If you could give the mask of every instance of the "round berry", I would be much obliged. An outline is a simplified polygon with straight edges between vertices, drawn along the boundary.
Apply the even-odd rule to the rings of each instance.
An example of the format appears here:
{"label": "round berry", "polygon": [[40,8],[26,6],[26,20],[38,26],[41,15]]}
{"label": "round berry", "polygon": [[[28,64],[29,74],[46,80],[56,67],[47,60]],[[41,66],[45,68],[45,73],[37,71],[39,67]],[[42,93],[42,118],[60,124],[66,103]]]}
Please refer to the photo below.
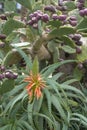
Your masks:
{"label": "round berry", "polygon": [[85,16],[85,10],[84,9],[79,11],[79,15],[83,17]]}
{"label": "round berry", "polygon": [[53,20],[57,20],[58,19],[58,15],[57,14],[53,14],[52,17]]}
{"label": "round berry", "polygon": [[47,11],[54,12],[52,13],[56,12],[55,7],[52,5],[48,5],[50,6],[45,6],[44,10]]}
{"label": "round berry", "polygon": [[2,72],[6,71],[5,70],[5,66],[0,66],[1,73]]}
{"label": "round berry", "polygon": [[77,44],[75,45],[82,46],[83,42],[81,41],[76,41],[75,43]]}
{"label": "round berry", "polygon": [[0,19],[5,20],[7,20],[7,17],[4,15],[0,15]]}
{"label": "round berry", "polygon": [[13,73],[13,79],[17,79],[18,75],[17,73]]}
{"label": "round berry", "polygon": [[80,63],[77,65],[78,69],[81,69],[79,70],[83,69],[83,65],[84,64]]}
{"label": "round berry", "polygon": [[6,35],[4,34],[0,34],[0,40],[4,40],[6,37]]}
{"label": "round berry", "polygon": [[65,15],[61,15],[57,17],[59,18],[58,19],[62,21],[66,20],[67,16]]}
{"label": "round berry", "polygon": [[85,8],[84,11],[85,15],[87,15],[87,8]]}
{"label": "round berry", "polygon": [[75,26],[77,25],[77,21],[73,21],[75,20],[71,21],[73,20],[69,20],[70,25]]}
{"label": "round berry", "polygon": [[43,22],[48,22],[50,18],[48,14],[43,14],[42,18],[41,18]]}
{"label": "round berry", "polygon": [[84,4],[79,2],[77,3],[77,7],[80,11],[81,10],[84,8]]}
{"label": "round berry", "polygon": [[0,80],[4,79],[5,78],[4,74],[0,74]]}
{"label": "round berry", "polygon": [[79,54],[82,52],[81,48],[77,47],[76,48],[76,53]]}
{"label": "round berry", "polygon": [[33,23],[37,23],[38,21],[39,20],[35,17],[31,17],[33,18],[31,19]]}
{"label": "round berry", "polygon": [[38,24],[36,22],[34,25],[33,23],[33,28],[36,29],[38,29]]}
{"label": "round berry", "polygon": [[72,38],[73,40],[78,41],[81,39],[81,35],[79,34],[74,34]]}
{"label": "round berry", "polygon": [[77,20],[75,16],[71,16],[70,19],[70,20],[75,21]]}
{"label": "round berry", "polygon": [[13,73],[11,71],[7,71],[6,73],[5,71],[5,77],[9,79],[13,79]]}
{"label": "round berry", "polygon": [[78,2],[83,3],[86,1],[84,0],[78,0]]}
{"label": "round berry", "polygon": [[34,15],[32,12],[29,16],[30,19],[35,16]]}
{"label": "round berry", "polygon": [[5,43],[4,42],[0,42],[0,48],[1,48],[5,47]]}

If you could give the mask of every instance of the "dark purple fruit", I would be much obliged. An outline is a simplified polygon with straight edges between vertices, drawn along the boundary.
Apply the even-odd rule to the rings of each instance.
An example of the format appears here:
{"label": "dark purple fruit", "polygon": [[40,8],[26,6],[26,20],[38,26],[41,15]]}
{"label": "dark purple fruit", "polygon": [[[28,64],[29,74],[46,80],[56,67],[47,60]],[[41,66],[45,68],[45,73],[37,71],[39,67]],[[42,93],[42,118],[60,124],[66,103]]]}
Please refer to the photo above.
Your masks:
{"label": "dark purple fruit", "polygon": [[4,15],[0,15],[0,19],[5,20],[7,20],[7,17]]}
{"label": "dark purple fruit", "polygon": [[38,21],[39,20],[35,17],[31,17],[33,18],[31,19],[33,23],[37,23]]}
{"label": "dark purple fruit", "polygon": [[72,39],[76,41],[79,41],[81,39],[81,35],[79,34],[75,34]]}
{"label": "dark purple fruit", "polygon": [[62,21],[66,20],[67,16],[65,15],[61,15],[57,17],[59,18],[58,19]]}
{"label": "dark purple fruit", "polygon": [[41,18],[43,22],[48,22],[50,18],[48,14],[43,14],[42,18]]}
{"label": "dark purple fruit", "polygon": [[84,8],[84,4],[79,2],[77,3],[77,7],[80,11],[81,10]]}
{"label": "dark purple fruit", "polygon": [[9,71],[8,71],[6,72],[5,73],[5,77],[9,79],[13,79],[13,73]]}
{"label": "dark purple fruit", "polygon": [[58,15],[57,14],[53,14],[52,17],[53,20],[57,20],[58,19]]}
{"label": "dark purple fruit", "polygon": [[4,42],[0,42],[0,48],[2,48],[6,45],[5,44]]}
{"label": "dark purple fruit", "polygon": [[70,25],[75,26],[77,25],[77,21],[73,21],[75,20],[71,21],[73,20],[69,20]]}
{"label": "dark purple fruit", "polygon": [[81,46],[82,46],[83,42],[81,41],[76,41],[76,45]]}
{"label": "dark purple fruit", "polygon": [[70,20],[74,21],[78,21],[77,20],[75,16],[71,16],[70,19]]}
{"label": "dark purple fruit", "polygon": [[84,0],[78,0],[78,2],[83,3],[86,1]]}
{"label": "dark purple fruit", "polygon": [[76,53],[79,54],[82,52],[81,48],[77,47],[76,48]]}
{"label": "dark purple fruit", "polygon": [[38,29],[38,24],[36,22],[34,25],[33,23],[33,28]]}
{"label": "dark purple fruit", "polygon": [[18,75],[17,73],[13,73],[13,79],[17,79]]}
{"label": "dark purple fruit", "polygon": [[87,15],[87,8],[85,8],[84,11],[85,15]]}
{"label": "dark purple fruit", "polygon": [[85,12],[84,9],[79,11],[79,15],[83,17],[85,16]]}
{"label": "dark purple fruit", "polygon": [[5,66],[0,66],[0,71],[3,72],[5,71]]}
{"label": "dark purple fruit", "polygon": [[44,10],[47,11],[49,11],[55,13],[56,11],[54,6],[52,5],[48,5],[50,6],[45,6]]}
{"label": "dark purple fruit", "polygon": [[5,78],[4,74],[0,74],[0,80],[4,79]]}
{"label": "dark purple fruit", "polygon": [[80,63],[77,65],[78,69],[81,69],[79,70],[83,69],[83,65],[84,64]]}
{"label": "dark purple fruit", "polygon": [[29,16],[30,19],[35,16],[34,15],[32,12]]}
{"label": "dark purple fruit", "polygon": [[6,35],[4,34],[0,34],[0,40],[4,40],[6,37]]}
{"label": "dark purple fruit", "polygon": [[39,20],[40,20],[42,16],[43,15],[39,13],[36,17],[38,21]]}

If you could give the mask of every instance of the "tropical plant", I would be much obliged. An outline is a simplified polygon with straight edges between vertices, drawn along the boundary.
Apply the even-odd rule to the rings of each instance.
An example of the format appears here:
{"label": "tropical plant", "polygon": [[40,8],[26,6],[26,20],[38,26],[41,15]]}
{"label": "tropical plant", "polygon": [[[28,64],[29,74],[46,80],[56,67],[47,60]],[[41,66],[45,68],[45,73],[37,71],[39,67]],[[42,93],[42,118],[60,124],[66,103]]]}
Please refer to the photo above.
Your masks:
{"label": "tropical plant", "polygon": [[[87,29],[86,25],[87,19],[87,2],[84,0],[47,0],[31,0],[0,0],[1,4],[4,4],[4,8],[1,10],[0,19],[0,100],[0,129],[3,130],[76,130],[87,129],[87,93],[86,82],[87,54],[86,56],[87,48],[86,43]],[[15,7],[19,2],[21,9]]]}

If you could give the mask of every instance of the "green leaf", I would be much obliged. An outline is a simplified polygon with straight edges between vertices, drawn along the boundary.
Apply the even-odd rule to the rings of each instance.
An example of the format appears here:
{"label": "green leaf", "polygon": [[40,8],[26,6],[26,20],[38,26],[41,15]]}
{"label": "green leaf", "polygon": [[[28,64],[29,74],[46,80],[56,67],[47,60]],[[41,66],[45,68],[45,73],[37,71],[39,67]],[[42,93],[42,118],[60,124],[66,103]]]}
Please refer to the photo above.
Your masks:
{"label": "green leaf", "polygon": [[23,57],[28,68],[28,70],[31,70],[32,66],[32,62],[29,56],[27,56],[24,52],[24,51],[19,48],[15,47],[21,56]]}
{"label": "green leaf", "polygon": [[81,114],[76,113],[72,113],[72,116],[78,117],[82,120],[86,122],[84,123],[87,123],[87,117],[86,117]]}
{"label": "green leaf", "polygon": [[80,62],[84,62],[87,58],[87,46],[85,45],[83,45],[81,49],[82,49],[82,52],[79,54],[77,54],[77,60]]}
{"label": "green leaf", "polygon": [[28,120],[30,125],[34,128],[36,126],[34,126],[33,113],[33,103],[28,103],[27,111],[28,115]]}
{"label": "green leaf", "polygon": [[39,65],[38,58],[36,56],[33,62],[32,69],[33,74],[36,75],[39,73]]}
{"label": "green leaf", "polygon": [[51,26],[59,28],[62,24],[61,22],[57,20],[55,21],[56,20],[52,20],[48,22],[48,25],[52,25]]}
{"label": "green leaf", "polygon": [[18,63],[21,58],[21,55],[16,51],[18,50],[12,50],[8,52],[4,58],[2,62],[2,65],[8,66],[11,65]]}
{"label": "green leaf", "polygon": [[34,130],[31,125],[27,122],[23,120],[19,120],[19,122],[17,123],[19,123],[25,127],[26,129],[27,130]]}
{"label": "green leaf", "polygon": [[44,114],[38,113],[34,112],[36,113],[33,113],[33,115],[39,116],[44,118],[48,120],[48,121],[54,125],[54,123],[49,117]]}
{"label": "green leaf", "polygon": [[16,11],[16,2],[15,1],[11,1],[5,0],[4,5],[4,10],[7,11]]}
{"label": "green leaf", "polygon": [[[31,0],[15,0],[22,5],[30,10],[32,10],[32,4],[35,4],[33,3],[32,2]],[[35,1],[33,0],[33,2]]]}
{"label": "green leaf", "polygon": [[42,1],[37,1],[34,6],[33,8],[35,11],[38,10],[42,10],[43,6],[41,2]]}
{"label": "green leaf", "polygon": [[64,35],[73,34],[76,32],[74,28],[72,27],[62,26],[58,29],[54,29],[49,33],[49,37],[51,34],[51,36],[60,37]]}
{"label": "green leaf", "polygon": [[10,125],[9,123],[8,125],[7,125],[0,127],[1,130],[8,130]]}
{"label": "green leaf", "polygon": [[74,41],[67,36],[63,35],[65,36],[62,36],[61,40],[63,40],[66,45],[68,45],[73,48],[75,47]]}
{"label": "green leaf", "polygon": [[38,23],[38,29],[39,35],[42,35],[42,27],[41,20],[39,20]]}
{"label": "green leaf", "polygon": [[71,1],[68,1],[63,4],[67,7],[68,12],[69,11],[74,10],[76,7],[75,2]]}
{"label": "green leaf", "polygon": [[81,31],[82,32],[86,31],[87,33],[87,25],[86,27],[87,22],[87,18],[83,18],[79,23],[76,28],[79,33]]}
{"label": "green leaf", "polygon": [[52,109],[51,106],[51,102],[50,98],[51,100],[51,95],[49,91],[46,89],[44,89],[44,92],[47,100],[48,110],[50,114]]}
{"label": "green leaf", "polygon": [[70,54],[72,54],[76,52],[76,49],[72,48],[71,47],[67,45],[63,45],[61,48],[66,52]]}
{"label": "green leaf", "polygon": [[41,72],[42,74],[43,72],[44,77],[47,77],[54,72],[54,70],[64,64],[74,62],[78,62],[75,60],[67,60],[60,62],[50,65],[49,66],[44,68]]}
{"label": "green leaf", "polygon": [[41,96],[41,98],[37,100],[36,97],[34,101],[34,105],[33,108],[34,106],[33,111],[40,113],[38,112],[40,111],[43,101],[43,96]]}
{"label": "green leaf", "polygon": [[19,43],[14,43],[10,45],[13,47],[22,47],[29,46],[31,44],[28,42],[23,42]]}
{"label": "green leaf", "polygon": [[6,79],[5,82],[4,80],[2,85],[0,85],[0,94],[3,94],[13,89],[15,84],[14,85],[14,80],[12,79]]}
{"label": "green leaf", "polygon": [[81,70],[80,70],[76,67],[74,70],[73,76],[75,76],[73,77],[79,81],[81,80],[84,74],[85,73]]}
{"label": "green leaf", "polygon": [[78,89],[70,85],[62,84],[61,83],[61,87],[65,90],[68,91],[72,91],[72,94],[74,91],[75,94],[80,95],[81,98],[82,96],[82,99],[86,100],[86,98],[83,92],[82,92]]}
{"label": "green leaf", "polygon": [[10,19],[4,24],[2,32],[3,33],[7,35],[10,35],[8,34],[12,33],[12,31],[19,28],[23,28],[24,27],[24,23],[21,22],[13,19]]}
{"label": "green leaf", "polygon": [[14,96],[11,100],[10,102],[9,100],[9,102],[5,108],[4,112],[5,112],[6,114],[9,109],[10,113],[17,102],[22,100],[26,93],[26,91],[24,91],[22,92],[16,96]]}
{"label": "green leaf", "polygon": [[52,103],[59,113],[62,119],[64,119],[65,122],[67,122],[67,118],[63,109],[59,101],[57,96],[52,95],[51,97]]}

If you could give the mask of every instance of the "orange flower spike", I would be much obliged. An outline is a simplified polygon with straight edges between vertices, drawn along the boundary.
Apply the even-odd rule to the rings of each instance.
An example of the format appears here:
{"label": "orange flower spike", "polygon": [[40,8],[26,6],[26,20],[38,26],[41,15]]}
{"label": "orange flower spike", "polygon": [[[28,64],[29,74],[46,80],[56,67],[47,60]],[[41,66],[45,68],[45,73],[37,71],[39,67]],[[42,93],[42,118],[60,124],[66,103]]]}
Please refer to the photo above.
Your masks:
{"label": "orange flower spike", "polygon": [[42,95],[42,93],[40,89],[40,88],[36,88],[35,90],[35,94],[38,100]]}
{"label": "orange flower spike", "polygon": [[34,74],[36,75],[32,74],[32,73],[31,71],[30,76],[26,77],[24,80],[25,82],[29,82],[29,83],[26,87],[28,93],[30,98],[32,98],[32,96],[36,96],[37,100],[38,99],[42,96],[42,92],[41,91],[43,87],[44,89],[45,85],[46,87],[45,82],[42,78],[40,74]]}

